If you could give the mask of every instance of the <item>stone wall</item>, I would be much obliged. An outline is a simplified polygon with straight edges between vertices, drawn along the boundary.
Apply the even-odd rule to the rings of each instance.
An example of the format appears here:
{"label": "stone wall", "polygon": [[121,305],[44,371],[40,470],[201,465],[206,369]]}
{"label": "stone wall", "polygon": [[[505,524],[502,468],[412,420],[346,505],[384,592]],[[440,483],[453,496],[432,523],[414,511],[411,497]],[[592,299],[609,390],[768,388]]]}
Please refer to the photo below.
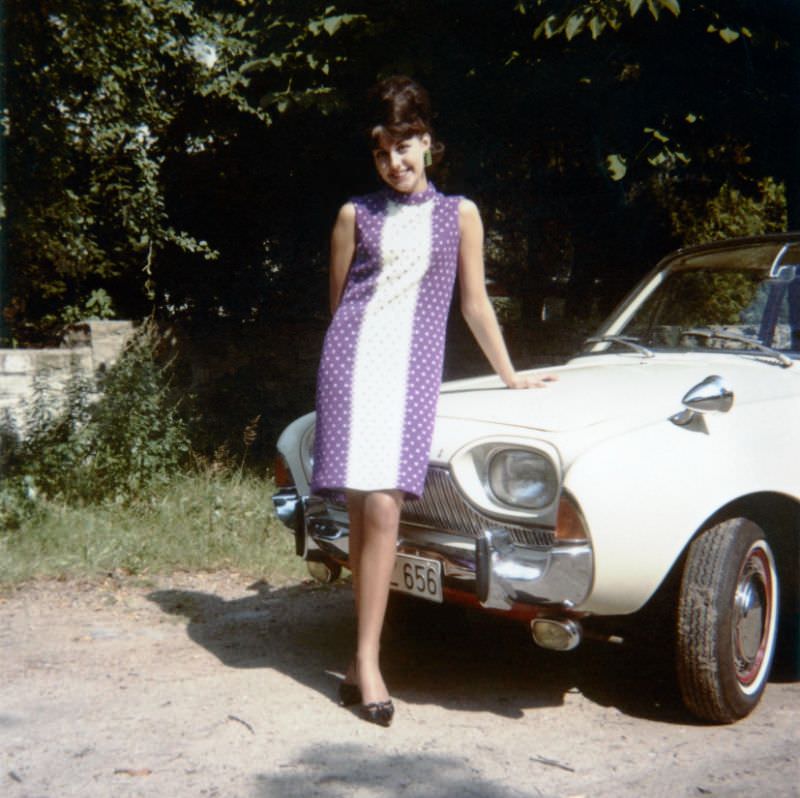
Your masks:
{"label": "stone wall", "polygon": [[63,389],[73,372],[91,378],[114,364],[135,329],[131,321],[85,321],[66,328],[60,348],[30,349],[0,349],[0,420],[12,423],[19,433],[24,434],[26,407],[33,395],[34,377],[38,375],[47,382],[56,398],[63,393]]}

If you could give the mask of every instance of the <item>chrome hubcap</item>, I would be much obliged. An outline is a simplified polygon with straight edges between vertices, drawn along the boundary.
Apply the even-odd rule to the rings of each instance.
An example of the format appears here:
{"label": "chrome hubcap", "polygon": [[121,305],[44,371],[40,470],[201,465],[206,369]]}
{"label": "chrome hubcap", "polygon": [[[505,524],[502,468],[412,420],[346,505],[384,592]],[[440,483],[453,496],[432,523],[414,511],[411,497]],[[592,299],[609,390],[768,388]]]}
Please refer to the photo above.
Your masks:
{"label": "chrome hubcap", "polygon": [[757,542],[750,551],[740,572],[734,602],[733,639],[736,675],[742,685],[748,685],[754,681],[763,661],[770,629],[772,585],[769,564],[762,548]]}

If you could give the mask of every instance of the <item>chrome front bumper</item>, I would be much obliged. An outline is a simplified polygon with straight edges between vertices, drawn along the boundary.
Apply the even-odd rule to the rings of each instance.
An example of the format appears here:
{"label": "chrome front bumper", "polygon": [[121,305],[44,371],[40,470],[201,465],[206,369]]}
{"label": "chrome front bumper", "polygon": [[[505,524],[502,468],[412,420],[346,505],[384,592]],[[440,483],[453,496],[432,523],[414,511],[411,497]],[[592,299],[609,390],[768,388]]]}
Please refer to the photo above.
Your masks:
{"label": "chrome front bumper", "polygon": [[[593,556],[590,544],[560,544],[544,547],[522,545],[513,540],[507,531],[487,527],[475,538],[425,526],[401,522],[397,550],[401,553],[439,560],[442,564],[444,593],[451,590],[474,595],[484,607],[503,610],[511,609],[516,604],[556,606],[567,609],[578,607],[590,591],[593,572]],[[276,512],[281,521],[294,532],[297,554],[309,560],[330,560],[346,565],[348,558],[348,520],[346,512],[330,508],[318,497],[301,497],[292,489],[283,489],[272,497]]]}

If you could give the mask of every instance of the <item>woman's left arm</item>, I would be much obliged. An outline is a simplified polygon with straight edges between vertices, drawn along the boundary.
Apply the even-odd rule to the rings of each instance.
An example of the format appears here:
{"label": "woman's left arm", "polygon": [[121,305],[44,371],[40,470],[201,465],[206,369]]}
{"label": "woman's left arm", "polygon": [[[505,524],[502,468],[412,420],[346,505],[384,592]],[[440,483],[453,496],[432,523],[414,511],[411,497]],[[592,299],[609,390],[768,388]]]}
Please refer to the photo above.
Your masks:
{"label": "woman's left arm", "polygon": [[461,311],[476,340],[493,368],[509,388],[543,387],[548,382],[557,378],[550,376],[534,377],[517,374],[511,362],[494,309],[486,291],[483,252],[483,227],[479,212],[475,204],[468,200],[461,200],[459,207],[459,224],[460,236],[458,273],[461,298]]}

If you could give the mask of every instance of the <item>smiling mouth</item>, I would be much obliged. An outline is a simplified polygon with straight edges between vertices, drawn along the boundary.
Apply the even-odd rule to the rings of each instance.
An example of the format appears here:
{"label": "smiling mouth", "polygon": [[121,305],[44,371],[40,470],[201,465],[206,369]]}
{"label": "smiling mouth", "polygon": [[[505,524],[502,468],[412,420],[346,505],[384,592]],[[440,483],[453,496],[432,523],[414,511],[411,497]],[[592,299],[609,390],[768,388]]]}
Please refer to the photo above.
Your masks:
{"label": "smiling mouth", "polygon": [[408,183],[409,185],[414,183],[415,178],[414,173],[409,170],[409,171],[403,173],[392,178],[391,182],[397,186],[404,186]]}

